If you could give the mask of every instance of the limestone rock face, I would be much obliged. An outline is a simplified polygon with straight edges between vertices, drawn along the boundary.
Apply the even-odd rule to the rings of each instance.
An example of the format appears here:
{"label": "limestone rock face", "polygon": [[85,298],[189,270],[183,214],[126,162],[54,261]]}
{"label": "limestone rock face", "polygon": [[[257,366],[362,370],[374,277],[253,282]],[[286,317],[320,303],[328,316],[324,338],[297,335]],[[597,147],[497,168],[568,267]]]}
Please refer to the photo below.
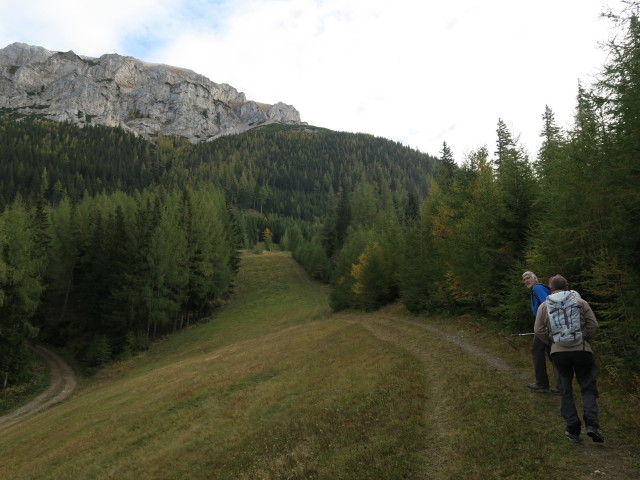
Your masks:
{"label": "limestone rock face", "polygon": [[54,121],[65,121],[80,125],[95,124],[120,127],[146,137],[158,135],[175,135],[189,138],[193,142],[205,141],[229,133],[238,133],[260,125],[271,123],[302,124],[299,112],[292,106],[281,103],[267,105],[247,100],[244,94],[227,84],[217,84],[205,77],[190,70],[165,65],[148,63],[131,57],[109,54],[96,58],[79,56],[73,52],[53,52],[41,47],[15,43],[0,50],[0,111],[22,114],[37,114]]}

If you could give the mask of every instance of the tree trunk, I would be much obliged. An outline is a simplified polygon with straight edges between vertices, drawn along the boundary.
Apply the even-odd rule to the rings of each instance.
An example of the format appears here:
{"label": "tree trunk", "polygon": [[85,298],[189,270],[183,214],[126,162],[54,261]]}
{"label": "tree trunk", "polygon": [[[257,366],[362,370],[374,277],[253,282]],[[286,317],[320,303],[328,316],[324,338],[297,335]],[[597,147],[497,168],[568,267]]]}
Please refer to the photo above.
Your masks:
{"label": "tree trunk", "polygon": [[67,306],[73,279],[73,271],[72,271],[65,290],[65,294],[64,301],[60,317],[59,321],[61,324],[66,314]]}

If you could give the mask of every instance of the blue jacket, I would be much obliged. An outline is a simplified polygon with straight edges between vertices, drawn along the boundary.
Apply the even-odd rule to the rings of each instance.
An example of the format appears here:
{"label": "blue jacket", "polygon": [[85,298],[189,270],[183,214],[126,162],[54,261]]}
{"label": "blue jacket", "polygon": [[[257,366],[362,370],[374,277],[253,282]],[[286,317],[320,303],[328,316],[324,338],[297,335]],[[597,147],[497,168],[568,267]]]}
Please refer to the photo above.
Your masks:
{"label": "blue jacket", "polygon": [[535,317],[537,313],[539,305],[544,302],[550,293],[549,289],[545,286],[537,282],[532,288],[531,295],[531,305],[533,316]]}

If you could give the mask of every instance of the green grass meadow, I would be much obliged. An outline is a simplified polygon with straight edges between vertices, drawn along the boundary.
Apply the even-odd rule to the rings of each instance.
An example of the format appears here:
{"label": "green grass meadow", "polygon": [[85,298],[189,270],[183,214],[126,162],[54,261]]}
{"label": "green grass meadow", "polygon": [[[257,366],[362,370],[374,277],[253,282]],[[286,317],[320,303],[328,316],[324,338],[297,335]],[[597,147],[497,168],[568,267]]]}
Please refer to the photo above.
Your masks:
{"label": "green grass meadow", "polygon": [[[370,318],[362,312],[330,313],[325,287],[309,280],[287,253],[244,255],[235,295],[213,319],[157,342],[144,354],[110,366],[82,382],[69,400],[0,431],[0,479],[13,479],[517,479],[592,478],[595,470],[626,473],[638,474],[637,402],[628,414],[617,402],[625,396],[616,394],[604,400],[603,428],[618,438],[602,446],[586,443],[576,446],[563,439],[557,396],[532,394],[509,374],[496,371],[483,362],[429,332],[406,325],[397,325],[397,338],[407,338],[406,343],[383,340],[362,325]],[[528,348],[512,348],[496,337],[479,335],[477,339],[490,351],[516,365],[527,363]],[[463,319],[434,319],[439,327],[453,333],[476,328]],[[615,460],[624,470],[614,470],[605,462]]]}
{"label": "green grass meadow", "polygon": [[284,478],[412,478],[420,464],[415,443],[424,438],[420,392],[424,387],[418,362],[400,348],[383,345],[360,327],[327,318],[328,306],[324,290],[304,277],[291,258],[281,255],[244,256],[235,299],[207,324],[199,325],[159,343],[144,355],[113,366],[81,384],[70,400],[3,430],[0,436],[0,478],[84,479],[107,478],[225,479]]}

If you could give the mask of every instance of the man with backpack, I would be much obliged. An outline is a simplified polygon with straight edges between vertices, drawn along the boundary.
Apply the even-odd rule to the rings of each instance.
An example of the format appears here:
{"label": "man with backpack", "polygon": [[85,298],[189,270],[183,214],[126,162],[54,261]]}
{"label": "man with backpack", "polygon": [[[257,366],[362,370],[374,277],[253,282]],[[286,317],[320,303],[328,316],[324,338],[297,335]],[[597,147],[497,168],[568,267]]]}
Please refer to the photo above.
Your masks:
{"label": "man with backpack", "polygon": [[581,425],[573,397],[573,382],[574,372],[581,391],[583,410],[583,418],[586,425],[587,434],[595,442],[604,442],[604,437],[599,428],[595,366],[592,350],[587,340],[595,337],[599,325],[589,304],[569,290],[567,280],[559,275],[550,280],[551,293],[538,309],[534,328],[535,336],[551,346],[551,358],[560,375],[561,397],[560,412],[566,423],[565,436],[572,442],[576,443],[580,441]]}
{"label": "man with backpack", "polygon": [[[543,392],[559,393],[558,375],[556,374],[556,389],[550,388],[550,385],[547,370],[547,358],[549,355],[549,346],[534,335],[531,348],[531,353],[534,367],[535,377],[535,382],[528,385],[530,389]],[[532,271],[528,271],[522,274],[522,279],[527,288],[531,289],[531,307],[534,318],[535,318],[539,307],[547,298],[549,294],[549,289],[544,285],[539,283],[536,275]]]}

